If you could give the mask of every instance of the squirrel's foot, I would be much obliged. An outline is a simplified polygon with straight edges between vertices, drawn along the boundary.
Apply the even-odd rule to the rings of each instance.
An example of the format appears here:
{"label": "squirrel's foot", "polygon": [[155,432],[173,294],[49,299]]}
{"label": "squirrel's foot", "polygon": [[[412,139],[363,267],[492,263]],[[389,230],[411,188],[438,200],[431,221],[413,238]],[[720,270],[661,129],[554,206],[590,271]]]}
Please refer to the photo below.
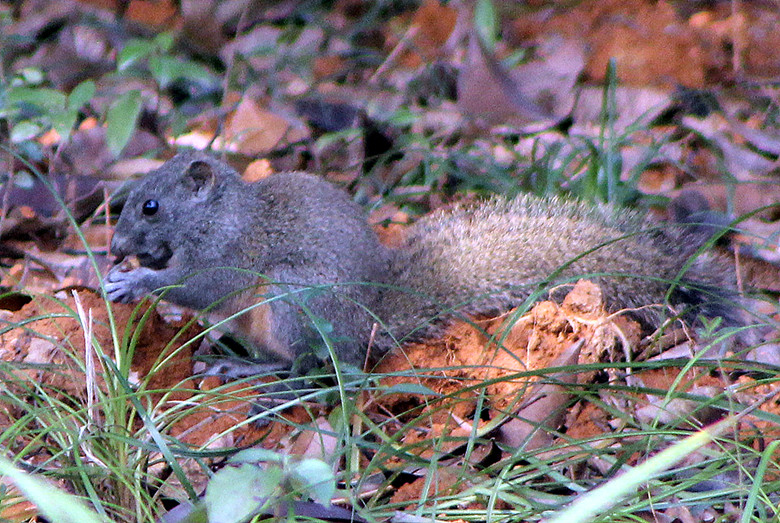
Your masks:
{"label": "squirrel's foot", "polygon": [[121,265],[116,265],[106,274],[104,286],[108,297],[111,301],[123,303],[129,303],[145,295],[148,291],[142,283],[144,279],[152,275],[154,270],[144,267],[139,267],[128,270],[127,268]]}

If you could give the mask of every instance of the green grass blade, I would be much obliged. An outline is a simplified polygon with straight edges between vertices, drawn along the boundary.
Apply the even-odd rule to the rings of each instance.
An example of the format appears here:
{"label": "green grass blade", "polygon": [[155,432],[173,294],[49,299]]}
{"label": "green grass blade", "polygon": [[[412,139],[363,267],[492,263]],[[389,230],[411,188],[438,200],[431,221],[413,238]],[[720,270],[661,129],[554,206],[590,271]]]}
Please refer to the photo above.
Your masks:
{"label": "green grass blade", "polygon": [[19,470],[7,459],[0,457],[0,474],[11,479],[14,483],[25,495],[31,501],[36,504],[41,513],[45,515],[47,519],[53,523],[104,523],[108,521],[89,509],[79,500],[75,497],[62,491],[44,480]]}

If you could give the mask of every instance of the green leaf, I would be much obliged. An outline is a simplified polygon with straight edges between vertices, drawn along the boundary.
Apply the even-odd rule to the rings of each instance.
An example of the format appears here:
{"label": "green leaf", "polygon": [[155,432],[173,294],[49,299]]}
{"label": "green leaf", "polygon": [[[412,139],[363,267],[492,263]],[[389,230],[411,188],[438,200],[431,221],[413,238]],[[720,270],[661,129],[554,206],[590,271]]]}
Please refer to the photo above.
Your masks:
{"label": "green leaf", "polygon": [[260,509],[276,491],[282,481],[282,472],[281,468],[274,466],[265,469],[249,464],[245,464],[239,467],[226,467],[217,472],[208,483],[204,500],[208,510],[210,523],[238,523],[246,520]]}
{"label": "green leaf", "polygon": [[321,460],[312,458],[308,458],[293,464],[290,471],[290,479],[299,490],[310,497],[315,501],[323,505],[329,505],[336,491],[336,479],[332,469],[328,464]]}
{"label": "green leaf", "polygon": [[93,80],[85,80],[75,87],[68,96],[67,105],[68,109],[74,111],[78,110],[92,99],[96,91],[96,86]]}
{"label": "green leaf", "polygon": [[388,119],[388,123],[393,126],[403,127],[406,126],[410,126],[420,121],[420,114],[408,107],[401,107],[392,113]]}
{"label": "green leaf", "polygon": [[207,508],[204,502],[201,501],[194,504],[183,503],[177,506],[156,520],[168,523],[209,523]]}
{"label": "green leaf", "polygon": [[250,448],[238,452],[229,459],[229,463],[248,463],[267,462],[282,463],[285,457],[280,453],[266,449],[260,448]]}
{"label": "green leaf", "polygon": [[164,89],[180,76],[182,72],[181,62],[174,58],[166,56],[156,56],[149,59],[149,68],[152,75],[160,87]]}
{"label": "green leaf", "polygon": [[16,124],[11,131],[10,136],[11,143],[19,143],[33,138],[43,131],[40,125],[31,121],[23,121]]}
{"label": "green leaf", "polygon": [[155,45],[148,40],[134,39],[128,42],[117,55],[117,70],[121,71],[125,70],[135,63],[151,55],[155,50]]}
{"label": "green leaf", "polygon": [[0,94],[0,119],[13,119],[20,112],[18,107],[14,107],[7,103]]}
{"label": "green leaf", "polygon": [[40,69],[31,67],[27,67],[21,71],[21,75],[27,85],[38,85],[42,83],[44,78],[44,74]]}
{"label": "green leaf", "polygon": [[35,185],[35,179],[31,173],[22,170],[15,173],[13,177],[13,185],[22,189],[26,189],[27,190],[32,189]]}
{"label": "green leaf", "polygon": [[310,314],[309,317],[318,332],[322,334],[332,334],[334,330],[333,324],[326,319],[322,317],[312,314]]}
{"label": "green leaf", "polygon": [[7,93],[6,102],[9,105],[21,104],[24,103],[32,105],[44,112],[59,111],[65,109],[66,100],[66,96],[59,91],[47,88],[32,88],[23,86],[12,87]]}
{"label": "green leaf", "polygon": [[183,72],[182,77],[191,80],[200,84],[213,84],[217,83],[217,79],[213,73],[206,67],[200,64],[190,61],[185,61],[183,64]]}
{"label": "green leaf", "polygon": [[157,47],[163,52],[167,53],[172,49],[174,42],[174,37],[173,33],[169,32],[164,32],[159,34],[154,38],[154,42]]}
{"label": "green leaf", "polygon": [[140,91],[136,90],[132,90],[125,93],[109,108],[106,116],[107,126],[107,131],[106,138],[109,149],[114,156],[118,157],[133,135],[142,106],[142,100]]}
{"label": "green leaf", "polygon": [[435,392],[431,389],[420,384],[414,383],[401,383],[391,386],[384,390],[384,394],[417,394],[429,396],[440,396],[440,394]]}
{"label": "green leaf", "polygon": [[200,65],[193,62],[181,60],[177,58],[168,56],[154,56],[149,59],[149,65],[150,71],[158,84],[161,88],[165,88],[178,79],[186,79],[201,83],[211,83],[215,81],[214,77],[208,69]]}
{"label": "green leaf", "polygon": [[41,479],[18,470],[6,459],[0,456],[0,474],[13,482],[26,497],[35,504],[43,515],[50,521],[60,523],[105,523],[106,521],[97,514],[90,510],[77,498],[60,490],[54,486]]}
{"label": "green leaf", "polygon": [[497,40],[498,30],[498,17],[492,0],[478,0],[475,7],[474,16],[474,24],[478,35],[486,46],[491,49],[494,47]]}
{"label": "green leaf", "polygon": [[43,160],[44,156],[43,150],[41,145],[37,141],[33,141],[25,141],[17,144],[18,153],[23,157],[27,158],[32,161],[39,162]]}
{"label": "green leaf", "polygon": [[74,127],[78,116],[78,110],[72,110],[70,111],[66,111],[58,114],[52,115],[51,120],[53,128],[57,131],[63,141],[69,138]]}

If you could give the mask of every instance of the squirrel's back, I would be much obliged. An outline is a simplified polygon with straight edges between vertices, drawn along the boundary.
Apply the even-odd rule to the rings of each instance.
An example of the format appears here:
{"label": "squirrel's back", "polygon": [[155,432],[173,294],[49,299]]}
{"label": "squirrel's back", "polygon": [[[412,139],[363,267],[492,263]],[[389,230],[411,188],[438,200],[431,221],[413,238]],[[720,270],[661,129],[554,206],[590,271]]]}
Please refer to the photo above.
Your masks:
{"label": "squirrel's back", "polygon": [[[480,204],[459,206],[447,211],[436,212],[411,227],[397,256],[391,281],[403,291],[388,291],[383,302],[391,319],[389,331],[396,337],[402,337],[416,330],[421,335],[430,334],[430,328],[423,327],[425,318],[431,318],[450,308],[462,313],[493,315],[519,305],[533,293],[581,277],[595,280],[601,286],[609,310],[638,309],[634,314],[647,325],[658,325],[662,304],[672,305],[690,319],[699,314],[735,320],[733,309],[733,275],[706,253],[697,253],[702,242],[678,226],[652,222],[639,212],[607,205],[592,205],[556,197],[539,198],[528,194],[512,199],[496,198]],[[654,303],[660,307],[646,308]]]}

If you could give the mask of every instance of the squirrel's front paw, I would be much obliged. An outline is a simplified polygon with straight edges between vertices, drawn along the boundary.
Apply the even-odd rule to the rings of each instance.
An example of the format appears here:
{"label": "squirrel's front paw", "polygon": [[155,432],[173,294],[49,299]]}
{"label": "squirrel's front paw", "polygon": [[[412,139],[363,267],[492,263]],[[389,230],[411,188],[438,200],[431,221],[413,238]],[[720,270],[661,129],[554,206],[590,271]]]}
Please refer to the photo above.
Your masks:
{"label": "squirrel's front paw", "polygon": [[143,267],[129,268],[122,264],[112,267],[105,278],[105,289],[108,297],[111,301],[123,303],[129,303],[149,292],[142,284],[142,279],[153,270]]}

